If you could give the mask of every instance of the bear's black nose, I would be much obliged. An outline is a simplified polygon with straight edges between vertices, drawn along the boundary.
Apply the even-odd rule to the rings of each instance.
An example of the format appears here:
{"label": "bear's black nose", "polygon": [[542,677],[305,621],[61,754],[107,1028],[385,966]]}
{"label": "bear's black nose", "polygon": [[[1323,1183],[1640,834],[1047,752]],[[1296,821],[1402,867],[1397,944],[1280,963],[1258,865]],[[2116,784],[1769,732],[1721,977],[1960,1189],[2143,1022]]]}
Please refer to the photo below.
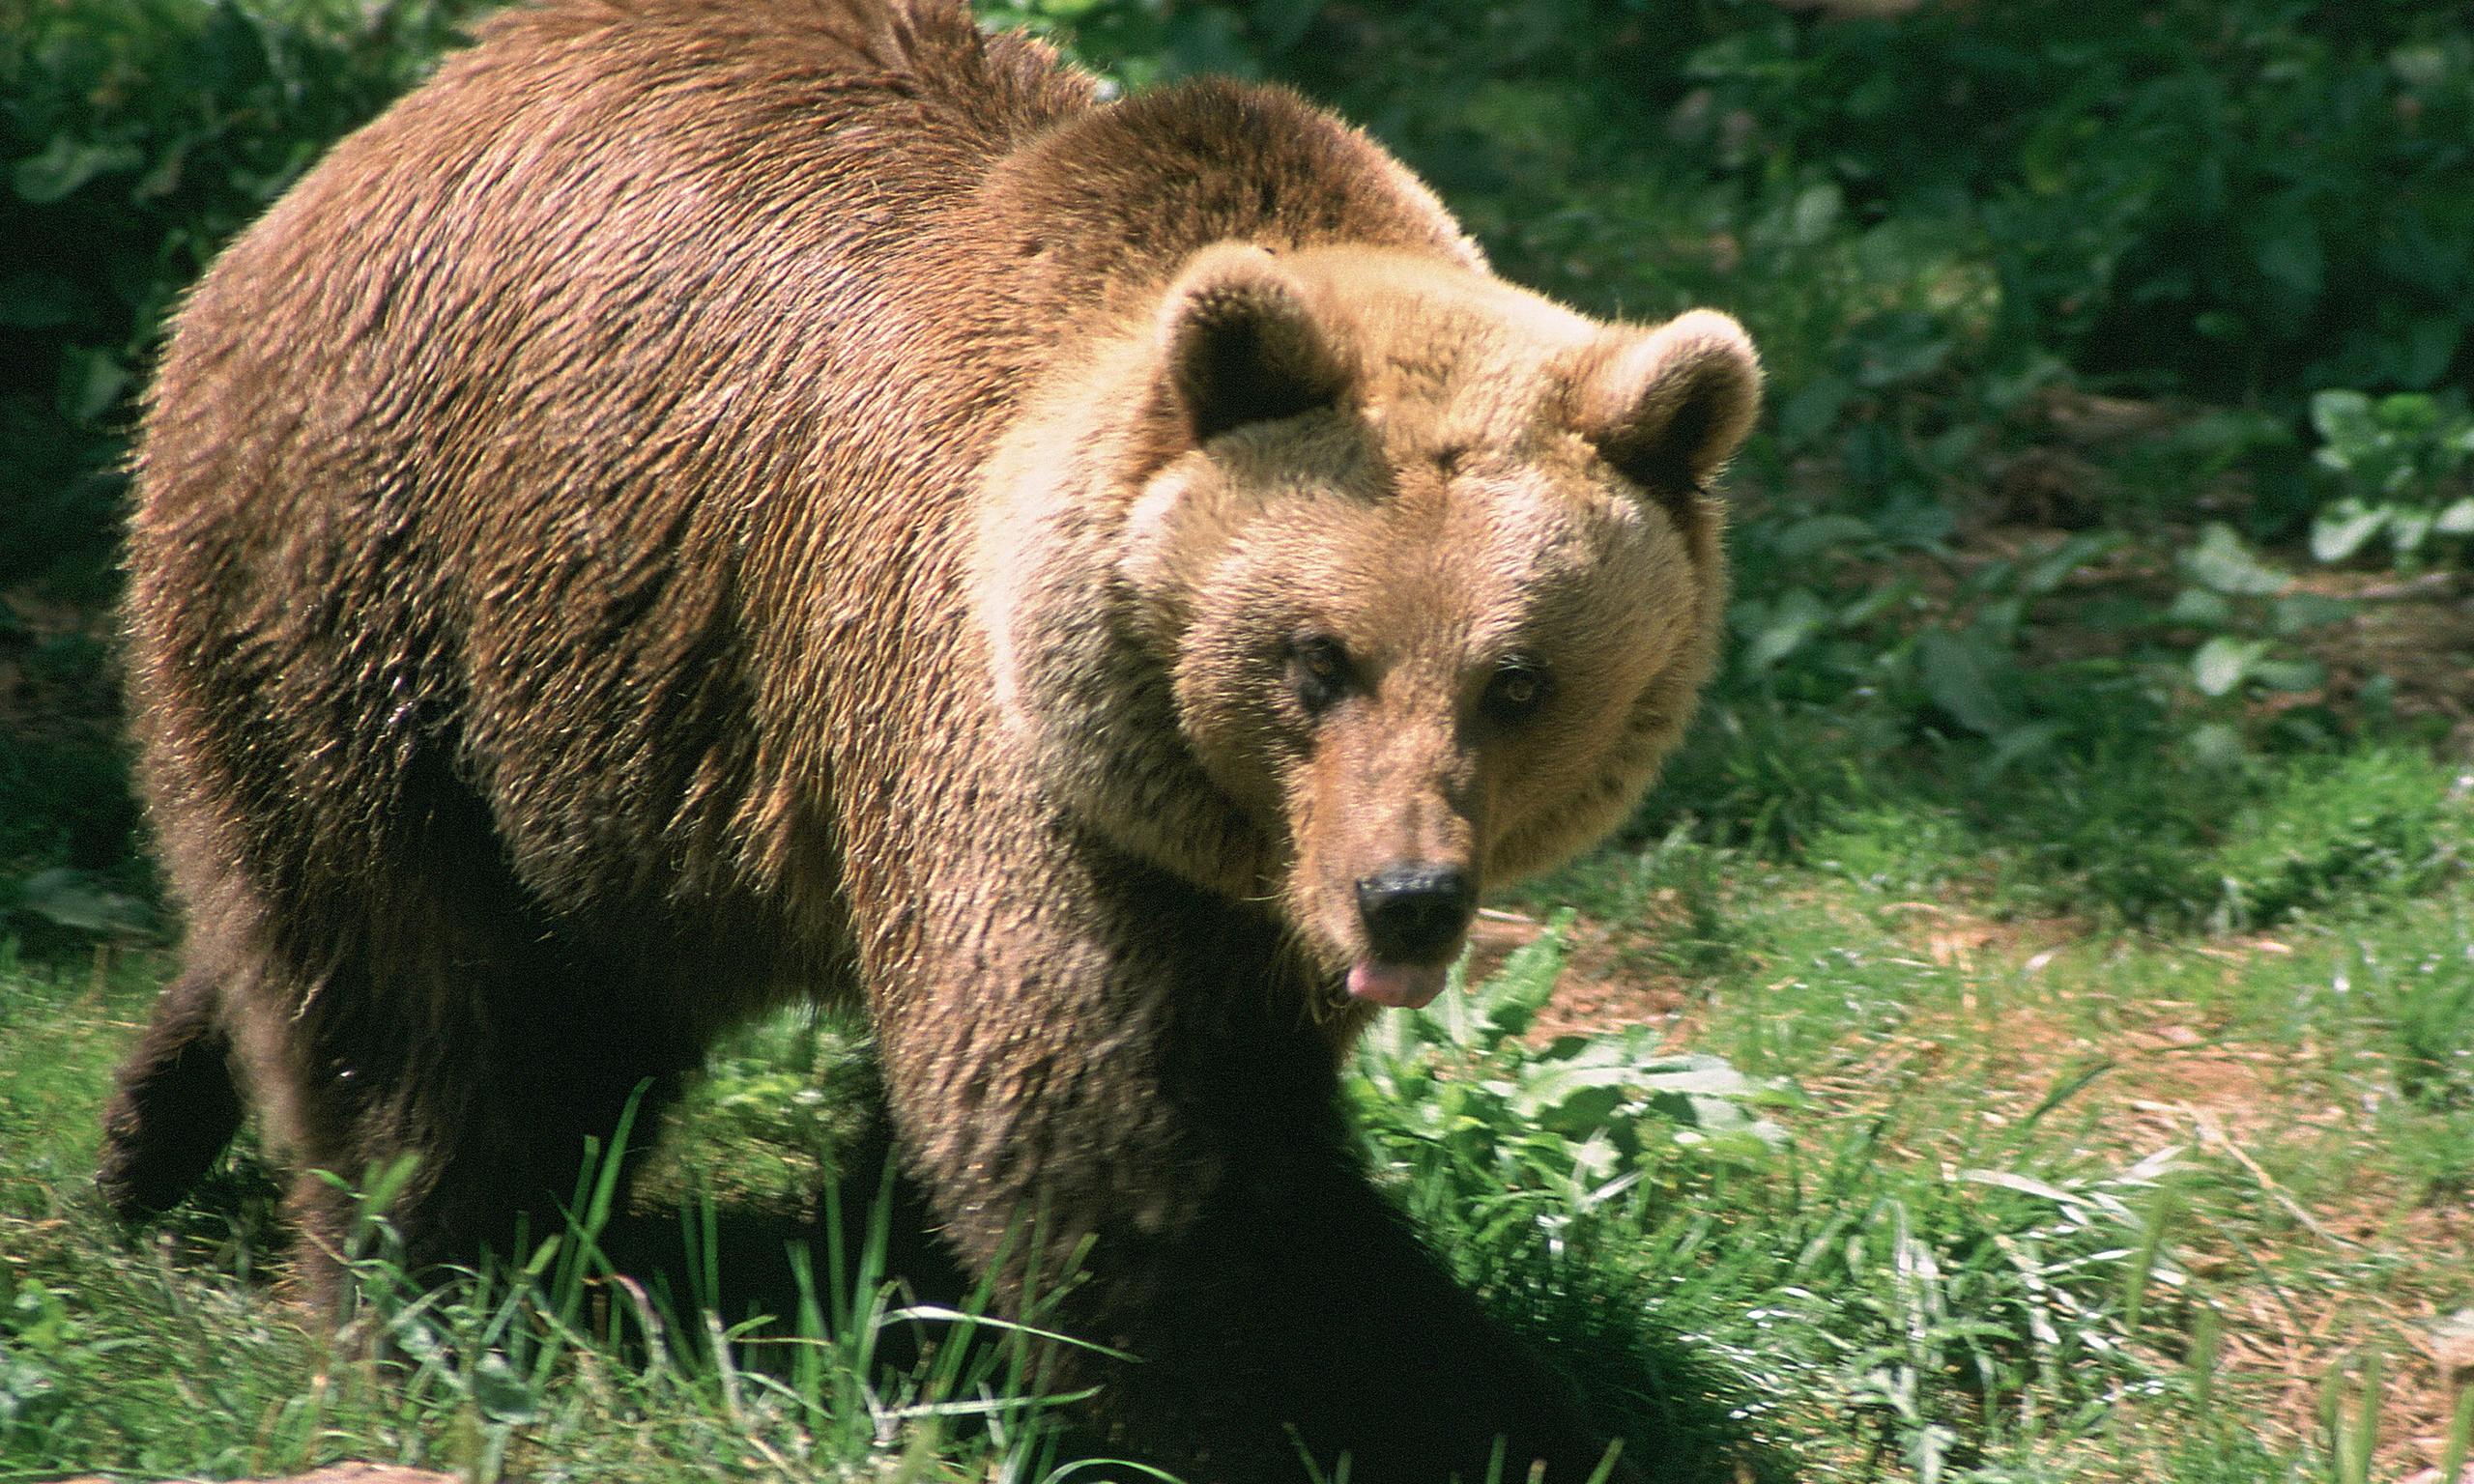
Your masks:
{"label": "bear's black nose", "polygon": [[1411,864],[1390,867],[1357,880],[1356,893],[1372,954],[1378,960],[1399,963],[1431,962],[1455,947],[1475,910],[1474,893],[1465,872],[1452,867]]}

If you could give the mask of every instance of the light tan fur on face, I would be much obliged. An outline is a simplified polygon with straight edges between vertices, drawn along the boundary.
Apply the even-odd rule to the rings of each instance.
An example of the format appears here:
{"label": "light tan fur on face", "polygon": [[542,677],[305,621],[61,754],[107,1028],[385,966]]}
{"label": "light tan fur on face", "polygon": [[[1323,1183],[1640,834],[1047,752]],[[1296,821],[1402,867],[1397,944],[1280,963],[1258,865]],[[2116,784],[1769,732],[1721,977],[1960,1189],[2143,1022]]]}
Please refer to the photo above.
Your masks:
{"label": "light tan fur on face", "polygon": [[[1042,436],[999,453],[981,532],[984,614],[1009,712],[1095,824],[1142,856],[1219,889],[1274,899],[1311,954],[1334,974],[1368,954],[1356,899],[1360,878],[1402,862],[1452,867],[1486,891],[1553,864],[1615,823],[1673,743],[1708,667],[1723,588],[1715,509],[1703,488],[1746,432],[1759,395],[1757,364],[1734,322],[1703,310],[1654,329],[1603,326],[1470,269],[1406,253],[1330,246],[1282,255],[1228,244],[1197,253],[1138,324],[1056,388],[1057,406],[1113,409],[1107,420],[1028,418]],[[1191,372],[1196,328],[1251,313],[1271,374],[1319,387],[1286,414],[1223,428],[1196,442],[1181,402],[1211,395],[1212,364]],[[1358,669],[1352,695],[1316,717],[1294,695],[1291,645],[1309,633],[1339,642]],[[1517,657],[1550,676],[1550,699],[1519,727],[1492,725],[1481,701],[1499,665]],[[1121,725],[1129,689],[1174,717],[1152,748]]]}

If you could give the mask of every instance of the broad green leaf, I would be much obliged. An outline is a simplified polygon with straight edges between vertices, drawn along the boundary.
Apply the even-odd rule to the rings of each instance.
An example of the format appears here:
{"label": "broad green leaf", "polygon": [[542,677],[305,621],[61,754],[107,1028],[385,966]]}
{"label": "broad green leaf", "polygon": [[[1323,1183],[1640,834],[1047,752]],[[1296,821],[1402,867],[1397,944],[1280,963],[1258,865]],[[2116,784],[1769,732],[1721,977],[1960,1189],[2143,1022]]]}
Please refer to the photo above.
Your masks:
{"label": "broad green leaf", "polygon": [[1760,1091],[1760,1085],[1720,1057],[1698,1055],[1687,1057],[1666,1059],[1666,1070],[1645,1070],[1638,1079],[1639,1087],[1656,1092],[1748,1097]]}
{"label": "broad green leaf", "polygon": [[2316,690],[2326,682],[2326,671],[2318,662],[2307,658],[2291,659],[2260,658],[2249,666],[2248,678],[2269,690],[2290,693]]}
{"label": "broad green leaf", "polygon": [[1779,555],[1791,560],[1801,561],[1830,548],[1861,547],[1874,541],[1873,528],[1853,516],[1827,514],[1798,520],[1787,526],[1772,538],[1772,544]]}
{"label": "broad green leaf", "polygon": [[1292,47],[1302,39],[1323,8],[1324,0],[1256,0],[1248,10],[1249,29],[1256,43],[1268,53],[1276,55]]}
{"label": "broad green leaf", "polygon": [[62,351],[55,401],[58,411],[72,422],[92,425],[110,412],[129,385],[130,372],[108,351],[85,346],[71,346]]}
{"label": "broad green leaf", "polygon": [[1629,1026],[1619,1032],[1561,1037],[1539,1059],[1578,1067],[1618,1067],[1636,1072],[1663,1070],[1686,1064],[1680,1058],[1658,1056],[1654,1049],[1657,1032],[1647,1026]]}
{"label": "broad green leaf", "polygon": [[2315,520],[2309,544],[2316,559],[2324,562],[2336,562],[2349,558],[2368,542],[2390,518],[2387,508],[2367,507],[2358,499],[2348,498],[2336,502]]}
{"label": "broad green leaf", "polygon": [[1784,592],[1767,611],[1743,654],[1742,662],[1746,669],[1756,672],[1768,669],[1793,652],[1827,624],[1830,615],[1819,598],[1806,588],[1793,587]]}
{"label": "broad green leaf", "polygon": [[2309,220],[2297,212],[2256,239],[2252,258],[2262,276],[2283,293],[2290,303],[2305,304],[2318,297],[2324,278],[2325,257],[2317,235]]}
{"label": "broad green leaf", "polygon": [[2427,43],[2393,47],[2387,57],[2390,68],[2402,82],[2415,89],[2431,89],[2444,84],[2451,65],[2448,52],[2441,46]]}
{"label": "broad green leaf", "polygon": [[2433,525],[2434,512],[2418,507],[2392,507],[2389,513],[2388,533],[2393,550],[2400,555],[2409,556],[2418,553]]}
{"label": "broad green leaf", "polygon": [[55,868],[39,872],[23,881],[18,894],[18,909],[54,925],[100,936],[139,937],[152,934],[159,925],[154,909],[140,899],[111,890],[87,873],[67,868]]}
{"label": "broad green leaf", "polygon": [[1922,550],[1931,550],[1949,537],[1956,525],[1955,507],[1950,501],[1925,495],[1900,494],[1875,511],[1868,521],[1877,536],[1886,543]]}
{"label": "broad green leaf", "polygon": [[73,317],[76,301],[74,286],[67,280],[51,273],[19,271],[0,276],[0,328],[26,329],[47,328],[68,323]]}
{"label": "broad green leaf", "polygon": [[1551,997],[1565,960],[1565,944],[1575,914],[1568,908],[1553,915],[1536,939],[1516,949],[1494,974],[1469,991],[1469,1000],[1484,1032],[1482,1042],[1490,1047],[1523,1035]]}
{"label": "broad green leaf", "polygon": [[2229,622],[2232,615],[2231,604],[2223,596],[2201,585],[2181,588],[2164,614],[2167,623],[2211,628],[2219,627]]}
{"label": "broad green leaf", "polygon": [[2233,529],[2220,521],[2206,525],[2197,545],[2182,556],[2182,567],[2195,580],[2216,591],[2232,596],[2268,596],[2285,589],[2289,580],[2287,575],[2260,561]]}
{"label": "broad green leaf", "polygon": [[1856,630],[1869,624],[1895,606],[1909,600],[1920,590],[1921,585],[1915,579],[1909,577],[1869,589],[1839,612],[1833,624],[1842,631]]}
{"label": "broad green leaf", "polygon": [[2089,532],[2072,536],[2046,553],[2029,560],[2019,576],[2018,590],[2028,595],[2046,595],[2057,589],[2073,573],[2128,544],[2129,538],[2120,532]]}
{"label": "broad green leaf", "polygon": [[1989,737],[1999,734],[2016,721],[1997,691],[1995,677],[2006,657],[1972,636],[1956,635],[1941,629],[1928,629],[1918,637],[1916,649],[1923,687],[1934,704],[1961,725]]}
{"label": "broad green leaf", "polygon": [[127,143],[104,144],[63,134],[54,136],[41,153],[17,160],[11,170],[12,186],[21,200],[43,206],[62,200],[101,174],[136,167],[144,158],[138,149]]}
{"label": "broad green leaf", "polygon": [[2443,414],[2440,404],[2430,394],[2423,392],[2396,392],[2380,398],[2372,407],[2373,421],[2383,429],[2418,441],[2426,440],[2441,424]]}
{"label": "broad green leaf", "polygon": [[1811,379],[1781,401],[1775,425],[1778,440],[1789,448],[1804,448],[1833,424],[1855,389],[1841,378],[1821,375]]}
{"label": "broad green leaf", "polygon": [[2359,444],[2373,436],[2370,398],[2362,392],[2344,389],[2330,389],[2315,394],[2311,404],[2311,417],[2314,427],[2329,444],[2342,446]]}
{"label": "broad green leaf", "polygon": [[1628,1091],[1619,1086],[1596,1086],[1575,1089],[1559,1100],[1538,1106],[1528,1120],[1539,1127],[1570,1140],[1580,1141],[1604,1130],[1617,1112],[1630,1098]]}
{"label": "broad green leaf", "polygon": [[1933,316],[1919,311],[1891,311],[1862,322],[1854,332],[1861,349],[1856,377],[1859,385],[1871,388],[1885,388],[1914,382],[1940,369],[1952,350],[1952,341]]}
{"label": "broad green leaf", "polygon": [[1694,1126],[1710,1131],[1731,1131],[1749,1127],[1753,1121],[1740,1103],[1720,1098],[1704,1095],[1685,1095],[1685,1101],[1689,1108]]}
{"label": "broad green leaf", "polygon": [[2058,742],[2066,728],[2056,721],[2038,721],[2012,727],[1998,734],[1992,752],[1980,768],[1981,775],[1989,779],[1997,778],[2012,764],[2024,758],[2044,755]]}
{"label": "broad green leaf", "polygon": [[2224,697],[2240,685],[2252,667],[2265,653],[2268,646],[2264,641],[2221,635],[2206,641],[2192,658],[2193,680],[2202,694],[2212,697]]}
{"label": "broad green leaf", "polygon": [[2357,605],[2345,600],[2309,592],[2296,592],[2276,600],[2273,611],[2273,623],[2278,635],[2289,637],[2344,620],[2355,613]]}
{"label": "broad green leaf", "polygon": [[1791,209],[1788,235],[1791,241],[1799,245],[1808,245],[1820,242],[1838,223],[1844,208],[1844,193],[1834,182],[1825,181],[1805,187],[1797,197]]}
{"label": "broad green leaf", "polygon": [[1535,1121],[1550,1109],[1557,1108],[1591,1091],[1612,1094],[1610,1107],[1628,1097],[1640,1079],[1636,1069],[1626,1066],[1584,1066],[1567,1065],[1549,1068],[1522,1079],[1508,1101],[1513,1112],[1524,1119]]}
{"label": "broad green leaf", "polygon": [[2220,722],[2209,722],[2194,728],[2184,740],[2185,747],[2192,757],[2202,766],[2224,768],[2239,764],[2247,756],[2241,732],[2238,728]]}
{"label": "broad green leaf", "polygon": [[494,1351],[483,1354],[473,1373],[473,1399],[487,1418],[496,1423],[521,1425],[538,1420],[542,1413],[536,1389],[518,1374],[503,1354]]}

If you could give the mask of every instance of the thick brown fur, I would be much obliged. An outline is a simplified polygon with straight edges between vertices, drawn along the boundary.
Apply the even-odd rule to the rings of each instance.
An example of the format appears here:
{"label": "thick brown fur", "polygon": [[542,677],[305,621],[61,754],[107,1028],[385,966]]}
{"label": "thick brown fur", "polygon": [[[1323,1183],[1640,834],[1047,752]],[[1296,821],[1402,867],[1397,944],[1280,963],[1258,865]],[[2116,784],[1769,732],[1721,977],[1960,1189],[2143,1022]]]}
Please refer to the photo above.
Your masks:
{"label": "thick brown fur", "polygon": [[[393,1215],[416,1263],[468,1257],[551,1207],[640,1084],[662,1096],[722,1026],[787,1001],[859,999],[878,1032],[897,1144],[953,1252],[1014,1287],[1089,1240],[1088,1273],[1056,1322],[1142,1359],[1075,1359],[1103,1437],[1204,1480],[1294,1477],[1296,1441],[1366,1481],[1482,1474],[1493,1439],[1576,1481],[1599,1454],[1560,1384],[1452,1286],[1365,1183],[1335,1113],[1337,1054],[1375,995],[1414,995],[1460,940],[1449,925],[1402,949],[1375,940],[1366,884],[1406,862],[1482,891],[1569,855],[1616,820],[1672,744],[1709,665],[1723,585],[1710,481],[1752,417],[1758,371],[1732,322],[1701,312],[1654,329],[1593,323],[1497,281],[1429,192],[1366,139],[1279,90],[1201,81],[1109,103],[1035,42],[981,35],[941,0],[562,0],[492,21],[470,51],[334,152],[221,258],[179,315],[143,439],[129,614],[145,792],[189,924],[185,965],[114,1100],[104,1187],[125,1211],[174,1201],[237,1118],[223,1053],[296,1171],[418,1162]],[[303,1172],[291,1208],[312,1266],[346,1238],[345,1198]]]}

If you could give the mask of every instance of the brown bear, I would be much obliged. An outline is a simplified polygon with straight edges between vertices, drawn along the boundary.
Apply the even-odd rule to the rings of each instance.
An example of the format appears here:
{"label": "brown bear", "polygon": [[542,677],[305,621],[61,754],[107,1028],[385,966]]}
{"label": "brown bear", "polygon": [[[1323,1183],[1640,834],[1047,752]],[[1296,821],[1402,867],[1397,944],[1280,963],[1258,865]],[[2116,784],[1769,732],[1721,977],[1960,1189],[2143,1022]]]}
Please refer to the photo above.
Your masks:
{"label": "brown bear", "polygon": [[[552,1209],[633,1094],[661,1098],[723,1026],[793,1001],[864,1003],[879,1042],[896,1147],[952,1252],[1015,1297],[1026,1271],[1086,1254],[1055,1323],[1138,1358],[1076,1356],[1094,1437],[1201,1480],[1296,1478],[1301,1451],[1362,1481],[1483,1477],[1491,1450],[1579,1481],[1601,1457],[1565,1384],[1457,1291],[1365,1178],[1336,1109],[1338,1059],[1365,1016],[1434,996],[1482,893],[1581,848],[1621,817],[1676,738],[1710,665],[1724,581],[1710,480],[1744,436],[1759,395],[1755,356],[1732,320],[1699,311],[1655,328],[1596,323],[1498,280],[1429,191],[1370,141],[1282,90],[1201,80],[1114,100],[1034,41],[981,34],[956,0],[556,0],[500,16],[430,81],[336,149],[223,255],[178,315],[141,442],[128,615],[144,789],[188,925],[183,969],[119,1080],[101,1178],[124,1213],[170,1205],[255,1105],[293,1169],[346,1173],[416,1157],[392,1218],[415,1263],[469,1257]],[[304,1172],[289,1205],[310,1268],[345,1240],[348,1198]]]}

